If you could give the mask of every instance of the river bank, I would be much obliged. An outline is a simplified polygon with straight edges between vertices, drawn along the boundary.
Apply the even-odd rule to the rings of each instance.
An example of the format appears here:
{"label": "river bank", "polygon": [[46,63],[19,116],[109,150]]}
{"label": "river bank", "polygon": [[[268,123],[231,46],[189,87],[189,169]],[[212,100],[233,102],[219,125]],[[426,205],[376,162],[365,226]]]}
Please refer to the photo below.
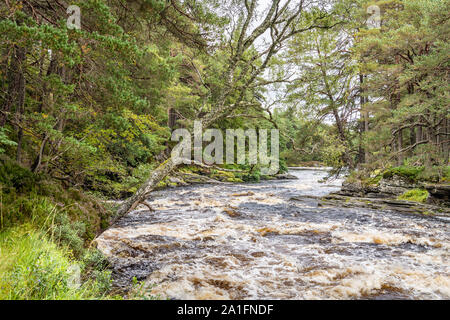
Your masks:
{"label": "river bank", "polygon": [[[342,195],[350,189],[341,178],[321,183],[327,175],[326,168],[290,168],[291,172],[273,177],[263,177],[259,183],[243,183],[242,172],[204,169],[195,172],[191,169],[169,176],[148,201],[149,207],[142,205],[108,228],[108,213],[117,202],[96,203],[95,199],[72,190],[56,192],[56,185],[45,184],[33,194],[14,195],[14,201],[27,202],[30,212],[29,222],[13,228],[6,228],[0,234],[2,288],[0,297],[12,299],[112,299],[183,298],[214,299],[281,298],[285,299],[328,298],[363,298],[374,299],[411,297],[447,297],[448,271],[439,264],[420,268],[423,275],[439,274],[438,279],[428,278],[434,290],[406,289],[392,281],[384,281],[381,266],[375,267],[375,275],[360,274],[351,265],[371,262],[376,254],[409,270],[420,252],[434,263],[449,256],[445,253],[449,240],[443,232],[448,229],[444,212],[435,213],[433,205],[379,197],[363,198],[357,193]],[[12,195],[2,188],[2,210],[6,210],[9,200]],[[396,261],[393,251],[415,257],[407,261]],[[393,228],[389,221],[409,226],[411,230]],[[80,270],[79,278],[74,278],[74,270]],[[411,279],[401,271],[399,277]],[[404,215],[412,211],[421,215]],[[327,285],[332,293],[326,295]],[[80,210],[86,214],[75,216]],[[395,277],[393,270],[387,277]],[[91,243],[96,232],[99,236]],[[435,236],[432,230],[439,230]]]}
{"label": "river bank", "polygon": [[342,185],[342,189],[325,197],[324,196],[323,201],[329,204],[340,204],[346,206],[364,207],[377,209],[394,210],[401,212],[417,214],[432,215],[443,217],[450,217],[450,185],[444,177],[441,182],[422,180],[418,177],[422,169],[403,167],[387,169],[384,173],[379,170],[368,177],[360,177],[355,179],[355,175],[346,178]]}

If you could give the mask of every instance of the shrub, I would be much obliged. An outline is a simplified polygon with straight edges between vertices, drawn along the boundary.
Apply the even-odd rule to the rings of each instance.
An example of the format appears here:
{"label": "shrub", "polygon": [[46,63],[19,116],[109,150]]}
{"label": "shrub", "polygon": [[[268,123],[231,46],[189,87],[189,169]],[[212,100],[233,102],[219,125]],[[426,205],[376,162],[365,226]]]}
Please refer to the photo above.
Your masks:
{"label": "shrub", "polygon": [[109,264],[105,257],[103,255],[99,250],[95,249],[88,249],[83,257],[82,261],[86,269],[101,271],[107,268]]}
{"label": "shrub", "polygon": [[446,166],[444,170],[444,177],[442,178],[442,182],[446,183],[450,183],[450,166]]}
{"label": "shrub", "polygon": [[30,192],[35,188],[36,184],[40,182],[40,177],[34,174],[29,170],[11,161],[5,160],[0,160],[0,182],[4,187],[13,188],[20,193]]}
{"label": "shrub", "polygon": [[75,256],[79,256],[83,253],[84,249],[84,242],[83,237],[86,231],[85,223],[78,221],[72,223],[65,212],[60,212],[55,217],[54,223],[50,227],[50,231],[53,238],[61,244],[66,245],[74,252]]}
{"label": "shrub", "polygon": [[383,178],[387,179],[392,177],[395,176],[399,176],[407,179],[415,183],[418,179],[419,174],[424,171],[425,167],[421,166],[422,167],[405,166],[402,166],[398,167],[390,168],[383,173]]}

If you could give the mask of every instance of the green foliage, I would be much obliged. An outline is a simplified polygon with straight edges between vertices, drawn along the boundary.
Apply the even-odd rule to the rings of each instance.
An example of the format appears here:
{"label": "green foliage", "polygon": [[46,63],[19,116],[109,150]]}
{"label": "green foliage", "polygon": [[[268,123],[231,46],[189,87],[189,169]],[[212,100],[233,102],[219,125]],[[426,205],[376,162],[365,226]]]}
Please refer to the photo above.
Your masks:
{"label": "green foliage", "polygon": [[135,276],[133,278],[132,287],[128,295],[128,299],[131,300],[162,300],[162,297],[159,295],[152,295],[151,292],[155,285],[150,285],[142,281],[138,281]]}
{"label": "green foliage", "polygon": [[[0,146],[17,146],[17,143],[14,141],[10,140],[6,133],[8,132],[8,129],[3,127],[1,128],[0,129]],[[0,154],[4,153],[5,151],[6,150],[1,147],[0,148]]]}
{"label": "green foliage", "polygon": [[0,160],[0,182],[4,188],[12,188],[19,192],[25,193],[32,191],[35,187],[40,181],[40,177],[34,174],[28,169],[24,168],[12,161],[6,160]]}
{"label": "green foliage", "polygon": [[449,2],[445,0],[428,1],[416,0],[396,0],[394,1],[363,1],[366,5],[375,4],[380,6],[383,16],[381,29],[361,29],[357,35],[356,56],[361,62],[360,69],[368,75],[364,89],[372,99],[364,108],[371,114],[371,131],[365,134],[364,146],[373,156],[373,160],[391,164],[395,159],[399,165],[407,158],[415,159],[414,165],[424,165],[428,168],[435,166],[448,165],[449,153],[447,140],[438,123],[445,124],[448,119],[448,105],[449,79],[447,69],[449,64],[448,53],[449,20],[444,17],[449,8]]}
{"label": "green foliage", "polygon": [[86,232],[86,224],[80,221],[71,222],[66,212],[57,212],[52,220],[49,232],[51,235],[57,242],[69,247],[77,257],[81,256],[84,250],[84,242],[83,238]]}
{"label": "green foliage", "polygon": [[383,178],[387,179],[392,177],[396,175],[401,177],[406,178],[413,182],[414,182],[418,181],[418,178],[419,174],[423,172],[425,168],[423,167],[398,166],[400,167],[398,167],[390,168],[383,173]]}
{"label": "green foliage", "polygon": [[445,182],[448,177],[448,166],[435,166],[429,167],[421,166],[417,167],[404,165],[405,166],[396,167],[388,169],[382,174],[383,178],[388,179],[396,175],[407,179],[412,182],[417,182],[421,181],[438,183],[439,182]]}
{"label": "green foliage", "polygon": [[54,241],[70,247],[77,256],[81,255],[83,250],[85,241],[93,238],[96,233],[101,230],[103,222],[111,215],[110,211],[98,203],[98,200],[73,188],[66,189],[57,182],[48,180],[41,176],[34,174],[27,169],[17,165],[13,162],[5,160],[0,167],[1,222],[0,229],[14,226],[18,224],[29,222],[40,227],[42,231],[51,233]]}
{"label": "green foliage", "polygon": [[261,178],[261,174],[259,169],[255,169],[257,170],[253,170],[246,174],[243,174],[241,178],[244,182],[259,182]]}
{"label": "green foliage", "polygon": [[56,246],[53,242],[49,241],[46,235],[35,231],[28,225],[0,232],[0,299],[23,300],[93,299],[100,299],[105,297],[103,283],[107,280],[102,278],[102,282],[90,279],[77,286],[74,277],[73,267],[77,265],[77,261],[73,260],[69,250]]}
{"label": "green foliage", "polygon": [[420,181],[425,181],[437,183],[446,181],[446,177],[448,177],[448,166],[434,166],[430,167],[426,167],[425,170],[418,174],[417,179]]}
{"label": "green foliage", "polygon": [[398,197],[399,200],[404,200],[417,202],[424,203],[426,202],[429,196],[429,195],[428,191],[419,189],[413,189],[406,192]]}
{"label": "green foliage", "polygon": [[280,168],[279,173],[284,173],[288,172],[288,165],[286,161],[284,159],[280,159],[280,163],[279,164]]}
{"label": "green foliage", "polygon": [[444,174],[445,172],[443,179],[442,177],[442,181],[446,183],[450,183],[450,166],[446,166],[444,170]]}
{"label": "green foliage", "polygon": [[111,291],[112,288],[111,271],[106,268],[110,267],[108,262],[104,256],[99,250],[95,249],[88,249],[80,262],[82,266],[83,275],[82,277],[83,281],[92,281],[96,286],[99,292],[107,293]]}

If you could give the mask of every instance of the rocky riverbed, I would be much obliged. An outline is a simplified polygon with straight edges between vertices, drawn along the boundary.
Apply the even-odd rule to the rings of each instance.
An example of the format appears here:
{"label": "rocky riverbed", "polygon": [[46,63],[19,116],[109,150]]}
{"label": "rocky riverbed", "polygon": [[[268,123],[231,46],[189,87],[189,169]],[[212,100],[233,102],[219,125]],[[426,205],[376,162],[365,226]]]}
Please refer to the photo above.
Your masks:
{"label": "rocky riverbed", "polygon": [[126,290],[134,277],[148,287],[148,295],[180,299],[450,299],[450,236],[449,221],[432,215],[408,214],[396,209],[346,205],[346,200],[326,204],[326,197],[341,190],[341,179],[319,183],[328,173],[318,170],[298,170],[291,172],[298,180],[268,181],[257,184],[208,184],[161,190],[154,193],[148,201],[154,211],[141,207],[125,216],[95,240],[98,247],[108,258],[111,264],[116,287]]}

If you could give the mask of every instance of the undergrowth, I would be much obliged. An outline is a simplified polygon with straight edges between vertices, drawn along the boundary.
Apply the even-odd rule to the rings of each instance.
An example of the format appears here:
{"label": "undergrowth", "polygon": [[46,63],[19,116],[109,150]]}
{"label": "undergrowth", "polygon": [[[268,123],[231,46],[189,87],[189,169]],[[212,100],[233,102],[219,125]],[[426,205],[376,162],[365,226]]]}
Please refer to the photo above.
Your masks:
{"label": "undergrowth", "polygon": [[37,175],[11,161],[1,160],[0,165],[0,299],[43,299],[93,299],[116,298],[109,295],[111,288],[111,278],[105,258],[95,249],[89,249],[89,245],[96,235],[107,227],[112,210],[104,205],[94,197],[74,188],[65,188],[62,184],[43,175]]}

